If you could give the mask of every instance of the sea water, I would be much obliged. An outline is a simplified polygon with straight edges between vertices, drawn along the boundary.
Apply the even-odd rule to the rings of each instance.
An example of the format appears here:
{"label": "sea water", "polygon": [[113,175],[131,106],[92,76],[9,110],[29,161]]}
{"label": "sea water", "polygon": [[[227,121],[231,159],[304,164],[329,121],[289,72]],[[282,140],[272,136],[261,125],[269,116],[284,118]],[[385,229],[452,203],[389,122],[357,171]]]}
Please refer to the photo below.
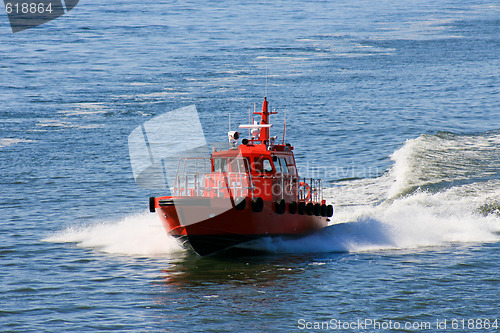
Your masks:
{"label": "sea water", "polygon": [[[101,331],[184,332],[397,331],[470,332],[499,330],[500,233],[500,5],[494,1],[390,1],[374,2],[356,1],[215,1],[119,3],[80,2],[71,12],[42,26],[12,34],[6,15],[0,16],[0,187],[0,329],[4,331]],[[265,239],[245,245],[266,250],[268,255],[241,257],[198,257],[182,249],[163,229],[156,215],[148,212],[148,196],[162,193],[142,189],[135,184],[128,154],[127,138],[133,129],[155,116],[195,103],[208,142],[225,139],[229,112],[233,128],[248,121],[248,111],[259,106],[265,93],[275,109],[273,133],[281,139],[286,109],[286,140],[294,146],[300,176],[323,178],[326,200],[336,208],[329,228],[300,240]]]}

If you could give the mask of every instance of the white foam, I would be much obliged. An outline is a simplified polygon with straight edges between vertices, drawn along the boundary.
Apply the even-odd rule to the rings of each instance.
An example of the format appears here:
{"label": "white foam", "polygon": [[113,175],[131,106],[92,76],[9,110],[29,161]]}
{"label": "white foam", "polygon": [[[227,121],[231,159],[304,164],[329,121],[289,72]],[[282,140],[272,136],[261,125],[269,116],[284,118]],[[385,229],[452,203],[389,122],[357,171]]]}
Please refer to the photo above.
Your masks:
{"label": "white foam", "polygon": [[108,107],[102,103],[86,103],[83,102],[79,103],[73,103],[74,108],[70,110],[65,110],[59,111],[57,112],[68,116],[88,115],[97,114],[102,114],[106,113],[110,111]]}
{"label": "white foam", "polygon": [[97,124],[81,125],[77,124],[67,121],[61,121],[54,119],[46,119],[44,120],[40,120],[35,126],[43,128],[41,129],[36,129],[28,130],[33,132],[38,131],[45,131],[45,129],[53,129],[51,128],[58,129],[74,128],[85,129],[93,129],[105,126],[102,124]]}
{"label": "white foam", "polygon": [[[498,156],[493,152],[499,148],[495,146],[498,135],[470,136],[460,136],[449,134],[441,134],[436,136],[424,135],[408,141],[390,156],[395,163],[386,174],[376,178],[355,180],[340,182],[325,191],[325,199],[334,204],[336,210],[328,231],[296,241],[270,240],[265,245],[273,252],[330,251],[361,251],[377,249],[402,249],[432,246],[445,246],[451,243],[484,242],[500,242],[500,217],[495,209],[500,201],[500,180],[495,178],[487,180],[488,175],[498,167]],[[493,208],[486,212],[482,208],[491,204]],[[350,222],[347,228],[342,222]]]}
{"label": "white foam", "polygon": [[[436,193],[420,192],[392,201],[387,201],[379,205],[351,205],[340,208],[335,215],[335,223],[313,235],[299,239],[269,238],[251,243],[244,247],[263,250],[274,253],[350,252],[361,252],[394,249],[411,249],[441,246],[447,246],[458,243],[483,243],[500,241],[500,216],[493,214],[484,217],[476,209],[486,199],[483,195],[464,197],[460,197],[460,191],[453,188],[447,191]],[[342,220],[350,222],[339,223]]]}
{"label": "white foam", "polygon": [[395,162],[390,171],[393,183],[388,193],[388,198],[394,198],[402,194],[406,194],[408,190],[412,190],[416,187],[441,182],[456,182],[464,180],[469,180],[471,176],[476,177],[488,177],[497,172],[499,160],[498,156],[499,143],[497,134],[476,135],[455,135],[448,132],[435,135],[422,135],[415,139],[407,140],[403,146],[392,154],[391,159]]}
{"label": "white foam", "polygon": [[387,196],[391,198],[397,195],[407,186],[407,182],[409,178],[410,173],[413,168],[412,158],[413,156],[413,152],[418,149],[419,143],[419,138],[415,139],[407,140],[403,147],[396,151],[391,155],[391,159],[396,163],[392,166],[391,175],[394,179],[390,189]]}
{"label": "white foam", "polygon": [[12,145],[20,143],[29,142],[36,142],[36,140],[21,139],[11,138],[2,138],[4,139],[0,139],[0,148],[2,148]]}
{"label": "white foam", "polygon": [[125,217],[118,221],[112,222],[99,222],[88,226],[70,227],[44,239],[44,241],[58,243],[77,243],[79,247],[92,248],[108,253],[138,256],[157,256],[182,251],[176,240],[166,234],[156,214],[146,213],[141,213]]}

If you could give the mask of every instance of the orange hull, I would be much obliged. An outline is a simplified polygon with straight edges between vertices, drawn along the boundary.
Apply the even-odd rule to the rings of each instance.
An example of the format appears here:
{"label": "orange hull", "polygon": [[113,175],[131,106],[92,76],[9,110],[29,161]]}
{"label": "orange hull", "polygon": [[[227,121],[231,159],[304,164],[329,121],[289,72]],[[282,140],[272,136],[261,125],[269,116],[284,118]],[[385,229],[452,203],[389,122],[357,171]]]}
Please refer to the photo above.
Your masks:
{"label": "orange hull", "polygon": [[300,236],[307,235],[327,226],[329,217],[313,214],[309,215],[305,210],[290,209],[290,205],[286,205],[284,212],[277,213],[276,203],[268,201],[264,202],[262,211],[256,212],[252,207],[250,198],[246,198],[245,202],[224,211],[223,206],[227,199],[202,197],[192,198],[155,197],[155,208],[166,231],[171,235],[181,240],[184,246],[192,249],[200,255],[207,255],[222,251],[242,243],[262,237],[277,236]]}

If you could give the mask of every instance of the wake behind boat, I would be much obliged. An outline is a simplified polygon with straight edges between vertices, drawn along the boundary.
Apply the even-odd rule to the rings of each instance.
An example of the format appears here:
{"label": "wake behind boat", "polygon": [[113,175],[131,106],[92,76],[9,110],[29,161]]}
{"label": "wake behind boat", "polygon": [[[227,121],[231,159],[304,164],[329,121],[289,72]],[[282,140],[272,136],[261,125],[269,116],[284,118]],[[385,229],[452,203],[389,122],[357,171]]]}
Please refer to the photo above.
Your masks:
{"label": "wake behind boat", "polygon": [[300,178],[298,174],[292,146],[283,139],[282,144],[277,143],[277,138],[270,136],[269,116],[277,112],[269,112],[268,98],[264,98],[262,112],[253,112],[261,118],[259,122],[238,126],[249,131],[251,136],[238,144],[240,132],[230,131],[227,136],[231,147],[227,150],[213,150],[209,158],[191,157],[187,156],[179,158],[172,196],[150,197],[150,212],[156,212],[168,234],[176,238],[186,247],[203,256],[212,254],[229,249],[239,244],[264,237],[285,236],[305,236],[326,227],[333,212],[333,205],[327,205],[323,197],[321,179]]}

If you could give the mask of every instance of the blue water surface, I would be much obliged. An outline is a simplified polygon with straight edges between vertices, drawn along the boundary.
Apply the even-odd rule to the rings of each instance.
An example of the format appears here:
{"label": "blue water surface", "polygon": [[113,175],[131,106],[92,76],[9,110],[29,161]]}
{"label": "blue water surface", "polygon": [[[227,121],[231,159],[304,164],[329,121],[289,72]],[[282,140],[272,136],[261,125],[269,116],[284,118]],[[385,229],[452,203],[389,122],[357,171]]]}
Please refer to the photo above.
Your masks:
{"label": "blue water surface", "polygon": [[[271,332],[306,331],[316,323],[365,320],[416,324],[412,331],[425,330],[418,323],[432,323],[431,331],[452,332],[451,320],[500,320],[498,308],[500,204],[500,3],[486,0],[348,1],[143,1],[139,3],[81,1],[67,14],[44,25],[13,34],[4,11],[0,19],[0,330],[22,332],[64,331]],[[278,108],[273,129],[280,139],[286,106],[287,140],[293,144],[301,175],[322,176],[338,215],[334,222],[357,222],[350,228],[336,228],[311,241],[267,244],[269,256],[199,258],[178,248],[164,233],[154,215],[147,214],[147,198],[153,193],[135,185],[126,140],[133,129],[156,115],[195,103],[208,141],[225,141],[230,112],[233,125],[248,122],[248,109],[259,108],[266,92],[272,108]],[[447,328],[438,330],[437,321],[447,320]],[[364,331],[390,331],[371,326]],[[477,326],[461,330],[479,331]]]}

